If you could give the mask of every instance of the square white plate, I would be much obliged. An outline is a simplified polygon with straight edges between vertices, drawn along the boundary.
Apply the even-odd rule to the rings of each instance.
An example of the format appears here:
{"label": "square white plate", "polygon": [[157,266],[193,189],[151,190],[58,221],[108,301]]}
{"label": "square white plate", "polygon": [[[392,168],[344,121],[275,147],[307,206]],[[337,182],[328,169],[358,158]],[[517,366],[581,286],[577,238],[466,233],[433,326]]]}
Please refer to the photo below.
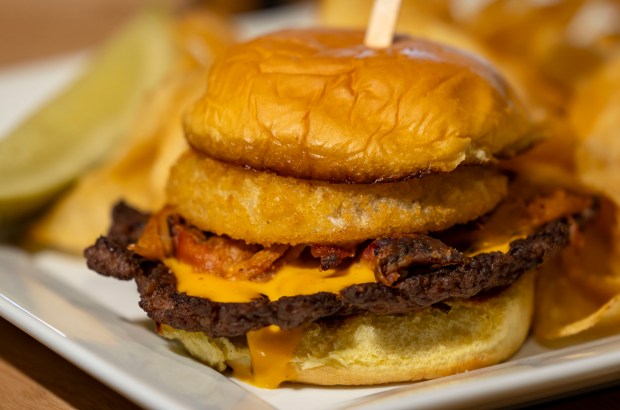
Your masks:
{"label": "square white plate", "polygon": [[[512,361],[502,364],[428,382],[365,388],[323,388],[290,386],[271,391],[258,389],[225,377],[190,358],[173,344],[157,336],[150,321],[137,305],[138,297],[134,284],[101,277],[87,270],[83,260],[52,252],[27,254],[17,248],[0,247],[0,315],[7,319],[83,369],[147,408],[230,409],[290,408],[303,409],[330,408],[374,408],[379,409],[500,407],[534,400],[620,379],[620,335],[577,346],[550,351],[529,339]],[[5,133],[44,99],[52,95],[79,72],[85,62],[85,53],[7,70],[0,72],[0,135]],[[239,21],[246,37],[281,25],[283,13],[255,16]],[[313,9],[303,5],[294,11],[296,25],[308,25]]]}
{"label": "square white plate", "polygon": [[137,306],[138,296],[134,284],[102,277],[86,269],[83,259],[47,251],[31,255],[12,247],[0,247],[0,314],[4,317],[83,369],[147,408],[214,408],[218,409],[245,408],[317,409],[322,408],[373,408],[377,409],[499,407],[533,400],[620,379],[620,335],[580,345],[556,350],[546,350],[530,339],[510,362],[427,382],[365,388],[331,388],[288,386],[274,390],[258,389],[220,374],[187,356],[182,350],[154,333],[152,323]]}

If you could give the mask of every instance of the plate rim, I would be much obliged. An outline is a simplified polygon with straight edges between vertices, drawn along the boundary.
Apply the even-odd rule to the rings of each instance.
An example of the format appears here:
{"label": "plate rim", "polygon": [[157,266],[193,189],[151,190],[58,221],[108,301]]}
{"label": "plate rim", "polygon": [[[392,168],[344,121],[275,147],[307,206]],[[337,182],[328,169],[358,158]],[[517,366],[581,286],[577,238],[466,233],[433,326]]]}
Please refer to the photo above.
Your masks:
{"label": "plate rim", "polygon": [[[439,406],[459,406],[465,403],[490,406],[490,400],[501,400],[502,405],[518,404],[566,393],[576,388],[588,388],[601,383],[620,379],[620,334],[523,357],[495,365],[438,379],[409,384],[403,384],[375,393],[337,403],[336,407],[344,409],[407,408],[413,405],[428,408]],[[20,305],[15,295],[7,294],[7,286],[0,280],[0,315],[66,359],[133,401],[148,408],[190,408],[158,390],[156,386],[147,381],[137,379],[122,368],[118,368],[93,351],[65,336],[62,328],[55,327],[38,318],[37,314]],[[83,296],[67,282],[51,275],[34,262],[33,256],[17,248],[0,246],[0,263],[7,255],[18,259],[28,267],[18,272],[20,280],[30,280],[63,298],[75,295]],[[115,314],[111,310],[95,301],[88,299],[94,309],[102,315]],[[273,404],[245,388],[247,393],[257,398],[269,408],[277,408]],[[5,266],[0,264],[0,277],[10,275]],[[517,397],[509,393],[516,389],[524,393]],[[440,388],[443,398],[438,399],[436,392]],[[64,291],[59,294],[53,287],[58,287]]]}

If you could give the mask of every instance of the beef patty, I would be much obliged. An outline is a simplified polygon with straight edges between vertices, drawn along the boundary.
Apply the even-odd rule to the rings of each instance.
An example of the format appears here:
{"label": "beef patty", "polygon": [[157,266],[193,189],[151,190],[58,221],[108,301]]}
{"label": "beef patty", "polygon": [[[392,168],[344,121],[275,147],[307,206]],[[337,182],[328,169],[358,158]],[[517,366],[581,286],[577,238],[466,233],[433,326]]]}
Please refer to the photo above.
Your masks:
{"label": "beef patty", "polygon": [[245,303],[223,303],[178,292],[175,275],[161,262],[149,260],[129,250],[126,244],[136,242],[148,217],[120,203],[113,212],[113,224],[107,237],[100,237],[94,245],[85,250],[88,267],[103,275],[124,279],[135,279],[141,299],[140,305],[154,321],[187,331],[201,331],[212,337],[233,337],[274,324],[286,329],[302,326],[332,316],[344,316],[371,312],[377,314],[403,314],[419,310],[452,298],[469,298],[487,291],[509,285],[526,272],[537,267],[567,245],[577,230],[593,213],[591,207],[570,216],[556,219],[541,226],[525,238],[512,241],[507,252],[489,252],[467,257],[436,239],[423,235],[408,235],[392,238],[380,238],[367,245],[364,252],[375,264],[379,282],[357,284],[345,288],[337,294],[324,292],[314,294],[285,297],[272,301],[264,297]]}

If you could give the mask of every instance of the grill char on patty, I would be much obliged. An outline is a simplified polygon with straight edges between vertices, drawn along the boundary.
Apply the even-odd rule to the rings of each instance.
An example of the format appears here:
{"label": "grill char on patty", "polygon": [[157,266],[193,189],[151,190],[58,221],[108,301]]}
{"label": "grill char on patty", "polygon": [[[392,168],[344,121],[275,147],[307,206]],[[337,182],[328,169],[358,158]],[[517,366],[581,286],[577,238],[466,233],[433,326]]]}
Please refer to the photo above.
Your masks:
{"label": "grill char on patty", "polygon": [[[378,266],[385,266],[384,260],[398,260],[398,278],[389,285],[377,282],[352,285],[342,290],[339,294],[320,292],[315,294],[284,297],[271,302],[265,296],[246,303],[222,303],[177,292],[175,275],[161,262],[148,260],[127,249],[127,244],[137,241],[147,216],[119,203],[113,213],[114,220],[108,236],[99,238],[95,244],[85,250],[88,267],[103,275],[124,279],[136,279],[141,300],[140,305],[154,321],[187,331],[201,331],[212,337],[234,337],[270,325],[277,325],[285,329],[296,328],[331,316],[345,316],[370,312],[376,314],[406,314],[454,298],[469,298],[487,291],[509,285],[526,272],[537,267],[567,245],[576,231],[593,214],[592,207],[579,213],[546,223],[526,238],[512,241],[508,252],[490,252],[468,257],[451,253],[448,265],[419,265],[416,256],[389,254],[389,250],[420,249],[415,246],[401,246],[404,238],[380,238],[367,247],[377,256]],[[436,252],[444,254],[448,247],[436,239],[424,241],[424,253],[437,242]],[[407,266],[402,262],[410,260],[411,264]]]}

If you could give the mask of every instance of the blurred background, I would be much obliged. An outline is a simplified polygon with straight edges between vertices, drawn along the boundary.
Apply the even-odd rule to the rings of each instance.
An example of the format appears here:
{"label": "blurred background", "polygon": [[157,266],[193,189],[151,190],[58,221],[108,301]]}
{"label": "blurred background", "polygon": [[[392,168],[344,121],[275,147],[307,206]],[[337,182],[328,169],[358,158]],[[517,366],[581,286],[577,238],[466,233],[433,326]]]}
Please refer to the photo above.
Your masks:
{"label": "blurred background", "polygon": [[149,4],[163,4],[179,9],[195,6],[207,8],[221,15],[228,15],[267,8],[273,8],[291,2],[286,0],[245,0],[237,1],[215,0],[201,1],[183,0],[59,0],[53,2],[44,0],[8,0],[0,2],[0,65],[5,65],[81,49],[98,43],[108,36],[127,19]]}
{"label": "blurred background", "polygon": [[[577,83],[609,60],[616,58],[620,42],[620,0],[404,0],[398,26],[399,31],[439,40],[479,54],[495,63],[531,104],[541,119],[550,114],[561,114]],[[316,25],[363,27],[367,22],[372,0],[244,0],[240,1],[210,0],[59,0],[52,2],[41,0],[10,0],[0,3],[0,67],[83,49],[98,44],[149,3],[163,4],[175,10],[203,8],[235,25],[235,38],[247,38],[267,29],[285,26]]]}

